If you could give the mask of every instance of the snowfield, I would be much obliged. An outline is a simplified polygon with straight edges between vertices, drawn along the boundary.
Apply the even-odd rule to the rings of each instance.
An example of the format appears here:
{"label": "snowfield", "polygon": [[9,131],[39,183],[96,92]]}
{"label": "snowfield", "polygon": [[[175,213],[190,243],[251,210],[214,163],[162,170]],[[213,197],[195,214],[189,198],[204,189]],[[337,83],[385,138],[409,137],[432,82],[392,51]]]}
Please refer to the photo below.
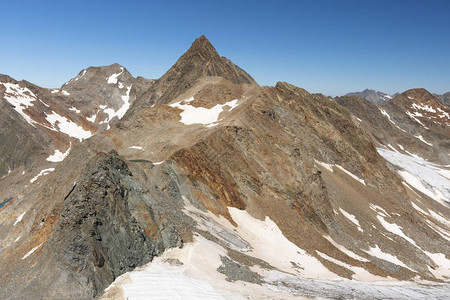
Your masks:
{"label": "snowfield", "polygon": [[412,156],[399,153],[381,148],[377,148],[379,154],[386,160],[400,169],[398,172],[407,184],[419,191],[444,205],[449,205],[445,202],[450,202],[450,181],[446,175],[448,171],[444,166],[438,165],[427,161],[417,156]]}

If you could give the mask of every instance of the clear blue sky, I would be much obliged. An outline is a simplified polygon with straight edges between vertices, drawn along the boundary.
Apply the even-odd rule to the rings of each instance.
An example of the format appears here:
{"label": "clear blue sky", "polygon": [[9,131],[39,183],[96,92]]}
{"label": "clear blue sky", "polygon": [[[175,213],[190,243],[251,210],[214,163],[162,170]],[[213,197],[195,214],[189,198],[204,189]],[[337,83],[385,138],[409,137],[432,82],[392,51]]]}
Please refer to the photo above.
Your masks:
{"label": "clear blue sky", "polygon": [[220,54],[229,58],[248,72],[262,85],[273,85],[278,81],[286,81],[309,90],[335,96],[370,88],[392,93],[421,86],[432,92],[441,93],[450,91],[450,0],[402,1],[397,0],[383,1],[242,1],[114,1],[2,1],[0,12],[0,72],[18,79],[24,79],[45,87],[57,87],[88,66],[107,65],[116,62],[123,65],[135,76],[158,78],[187,50],[194,39],[204,33]]}

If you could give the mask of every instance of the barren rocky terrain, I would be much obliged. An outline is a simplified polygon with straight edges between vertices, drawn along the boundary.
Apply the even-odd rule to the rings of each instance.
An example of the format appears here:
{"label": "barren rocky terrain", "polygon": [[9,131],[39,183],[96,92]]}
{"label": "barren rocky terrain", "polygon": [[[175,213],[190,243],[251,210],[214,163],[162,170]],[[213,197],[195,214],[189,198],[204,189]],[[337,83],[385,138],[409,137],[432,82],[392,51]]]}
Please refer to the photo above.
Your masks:
{"label": "barren rocky terrain", "polygon": [[185,54],[158,80],[135,78],[121,65],[85,69],[58,90],[48,90],[4,76],[0,77],[1,110],[0,129],[0,175],[0,299],[93,299],[204,298],[302,298],[307,297],[375,299],[446,298],[450,291],[450,175],[449,110],[437,97],[422,89],[409,90],[379,106],[356,96],[332,98],[315,94],[285,82],[279,82],[274,86],[259,86],[252,77],[228,59],[221,56],[203,35],[196,40]]}

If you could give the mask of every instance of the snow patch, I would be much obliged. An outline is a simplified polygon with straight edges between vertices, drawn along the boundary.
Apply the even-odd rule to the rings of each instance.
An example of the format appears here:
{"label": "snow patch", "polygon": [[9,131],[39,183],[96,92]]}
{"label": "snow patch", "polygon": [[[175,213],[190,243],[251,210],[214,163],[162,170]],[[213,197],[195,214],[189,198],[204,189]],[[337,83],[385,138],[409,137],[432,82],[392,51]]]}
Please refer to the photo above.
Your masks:
{"label": "snow patch", "polygon": [[40,173],[30,180],[30,183],[32,183],[36,181],[40,176],[48,175],[49,173],[54,171],[56,169],[54,168],[47,168],[49,169],[45,169],[40,172]]}
{"label": "snow patch", "polygon": [[213,107],[209,109],[202,107],[195,107],[187,103],[194,101],[194,97],[168,105],[172,107],[180,109],[184,112],[180,113],[181,118],[180,122],[186,125],[197,124],[201,124],[205,125],[214,126],[222,119],[218,119],[220,114],[224,109],[225,106],[229,107],[229,111],[233,110],[234,108],[238,106],[237,99],[227,102],[224,104],[218,104]]}
{"label": "snow patch", "polygon": [[34,105],[32,102],[36,101],[37,99],[36,95],[29,90],[29,89],[25,87],[21,87],[17,84],[9,83],[1,83],[6,89],[3,98],[7,101],[14,106],[14,110],[18,113],[24,118],[26,122],[35,127],[36,122],[28,115],[23,111],[26,109]]}
{"label": "snow patch", "polygon": [[415,114],[412,113],[408,111],[404,112],[411,118],[415,121],[421,125],[426,129],[428,129],[420,120],[416,118]]}
{"label": "snow patch", "polygon": [[358,220],[357,220],[355,216],[347,212],[341,208],[339,208],[340,212],[349,220],[356,225],[359,231],[363,232],[363,231]]}
{"label": "snow patch", "polygon": [[139,146],[132,146],[128,148],[133,149],[143,150],[143,147]]}
{"label": "snow patch", "polygon": [[403,238],[416,247],[420,249],[419,245],[418,247],[417,245],[414,240],[413,240],[404,234],[401,227],[394,223],[390,223],[386,221],[383,217],[378,215],[377,217],[380,222],[385,229],[390,232],[399,236]]}
{"label": "snow patch", "polygon": [[332,172],[333,172],[333,166],[332,164],[328,164],[317,160],[315,160],[315,162],[328,170]]}
{"label": "snow patch", "polygon": [[31,255],[33,253],[40,247],[43,245],[41,244],[35,247],[22,257],[22,259],[24,259]]}
{"label": "snow patch", "polygon": [[436,113],[436,110],[432,107],[428,105],[421,105],[414,103],[412,104],[412,108],[418,110],[422,110],[434,113]]}
{"label": "snow patch", "polygon": [[337,167],[347,174],[348,175],[352,177],[354,179],[365,185],[366,185],[364,180],[358,177],[341,166],[339,165],[334,165]]}
{"label": "snow patch", "polygon": [[425,211],[418,206],[413,202],[411,202],[412,205],[414,209],[415,209],[425,215],[429,215],[429,213]]}
{"label": "snow patch", "polygon": [[366,259],[349,250],[343,246],[334,241],[330,236],[324,236],[325,240],[326,239],[334,246],[339,250],[344,253],[348,256],[354,259],[364,262],[368,262],[369,260]]}
{"label": "snow patch", "polygon": [[77,138],[81,141],[90,137],[93,134],[89,131],[87,131],[82,127],[73,122],[65,117],[63,117],[52,110],[52,114],[46,114],[46,120],[51,124],[53,128],[58,128],[60,132],[64,133],[72,137]]}
{"label": "snow patch", "polygon": [[124,68],[120,66],[121,72],[113,74],[110,76],[106,78],[108,84],[117,84],[118,78],[117,80],[118,76],[119,76],[124,72]]}
{"label": "snow patch", "polygon": [[121,97],[124,103],[116,112],[114,109],[110,108],[105,109],[107,107],[105,106],[101,106],[99,107],[105,110],[103,112],[109,115],[107,119],[103,121],[103,123],[107,123],[113,119],[114,117],[118,117],[118,119],[121,119],[125,114],[129,108],[130,106],[130,101],[129,103],[130,97],[130,93],[132,85],[130,85],[127,89],[126,94],[122,96]]}
{"label": "snow patch", "polygon": [[417,135],[419,136],[413,136],[417,138],[426,144],[430,146],[432,146],[434,145],[428,142],[423,139],[422,135]]}
{"label": "snow patch", "polygon": [[61,93],[67,96],[71,95],[70,94],[70,93],[64,90],[62,90]]}
{"label": "snow patch", "polygon": [[85,69],[83,70],[81,75],[76,77],[74,80],[74,81],[78,81],[80,79],[85,75],[87,71]]}
{"label": "snow patch", "polygon": [[316,250],[317,254],[324,259],[334,263],[347,269],[353,272],[352,279],[363,281],[379,281],[386,280],[386,278],[374,275],[368,272],[368,271],[361,267],[355,267],[327,255],[326,254]]}
{"label": "snow patch", "polygon": [[71,111],[73,111],[77,113],[78,115],[81,111],[74,107],[72,107],[68,109]]}
{"label": "snow patch", "polygon": [[13,225],[14,226],[20,222],[25,214],[27,213],[25,212],[23,212],[23,213],[19,215]]}
{"label": "snow patch", "polygon": [[62,153],[61,151],[57,150],[56,149],[54,154],[49,156],[46,160],[52,162],[60,162],[64,160],[65,158],[69,153],[71,149],[71,147],[70,145],[66,152]]}
{"label": "snow patch", "polygon": [[369,248],[369,250],[362,250],[369,254],[373,256],[384,260],[392,263],[406,268],[414,272],[414,271],[407,266],[395,256],[388,253],[384,252],[380,249],[378,245],[374,245],[376,246],[372,248]]}
{"label": "snow patch", "polygon": [[96,113],[90,117],[86,117],[86,120],[91,122],[94,123],[97,117],[97,113]]}

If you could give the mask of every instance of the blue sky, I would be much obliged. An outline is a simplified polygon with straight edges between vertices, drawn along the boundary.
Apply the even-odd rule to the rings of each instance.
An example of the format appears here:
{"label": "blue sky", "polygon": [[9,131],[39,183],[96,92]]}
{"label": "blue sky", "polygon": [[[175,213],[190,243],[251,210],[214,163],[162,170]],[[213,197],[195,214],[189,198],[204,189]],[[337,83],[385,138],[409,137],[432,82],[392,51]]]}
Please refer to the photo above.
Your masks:
{"label": "blue sky", "polygon": [[221,55],[226,56],[249,73],[262,85],[273,85],[278,81],[286,81],[308,90],[334,96],[370,88],[392,93],[422,86],[432,92],[443,93],[450,90],[450,0],[409,1],[392,0],[388,1],[218,1],[59,1],[2,1],[0,13],[1,23],[0,72],[18,79],[24,79],[45,87],[58,87],[88,66],[107,65],[116,62],[123,65],[135,76],[158,78],[172,66],[198,36],[205,34]]}

